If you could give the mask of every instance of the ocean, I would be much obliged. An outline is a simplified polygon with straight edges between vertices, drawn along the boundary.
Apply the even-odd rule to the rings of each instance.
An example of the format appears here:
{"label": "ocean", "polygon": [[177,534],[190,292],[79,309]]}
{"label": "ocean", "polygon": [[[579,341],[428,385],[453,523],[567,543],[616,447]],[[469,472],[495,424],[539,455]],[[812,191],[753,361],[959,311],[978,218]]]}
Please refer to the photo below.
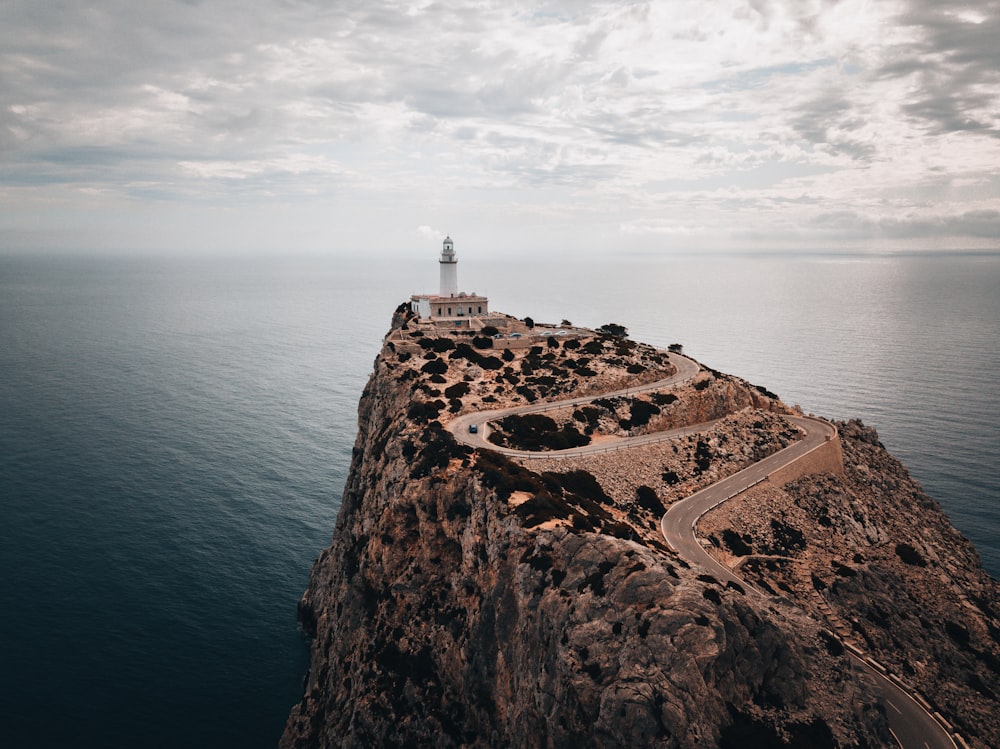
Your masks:
{"label": "ocean", "polygon": [[[311,564],[332,534],[355,434],[357,402],[395,307],[413,292],[433,290],[437,283],[436,249],[396,262],[310,258],[196,258],[0,257],[0,608],[0,742],[6,747],[273,747],[301,688],[309,647],[294,618]],[[480,261],[458,246],[460,286],[490,295],[492,308],[541,321],[627,325],[633,338],[662,346],[675,343],[708,366],[746,378],[821,416],[864,419],[976,545],[991,575],[1000,571],[1000,254],[716,255]]]}

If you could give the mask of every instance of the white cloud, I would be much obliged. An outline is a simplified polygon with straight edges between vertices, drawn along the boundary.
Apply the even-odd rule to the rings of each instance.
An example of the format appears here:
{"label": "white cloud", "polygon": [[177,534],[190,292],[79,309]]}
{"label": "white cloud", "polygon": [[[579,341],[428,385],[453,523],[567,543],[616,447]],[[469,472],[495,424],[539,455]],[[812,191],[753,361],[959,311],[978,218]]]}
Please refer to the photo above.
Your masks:
{"label": "white cloud", "polygon": [[[845,243],[892,232],[919,245],[921,229],[963,241],[988,241],[996,223],[982,217],[1000,208],[1000,186],[990,172],[1000,160],[1000,51],[1000,3],[990,0],[974,8],[950,0],[697,2],[377,2],[261,2],[250,7],[227,0],[146,5],[110,0],[93,7],[65,1],[8,0],[0,10],[0,177],[0,230],[28,237],[34,220],[64,224],[82,213],[64,209],[73,196],[101,195],[108,212],[87,218],[111,235],[123,211],[167,201],[176,210],[212,203],[236,221],[284,221],[283,207],[301,200],[296,216],[317,237],[360,235],[376,213],[431,239],[432,224],[494,232],[487,244],[531,248],[555,235],[583,251],[602,251],[609,236],[625,234],[651,251],[672,241],[729,243],[835,241],[841,224]],[[910,221],[906,212],[933,205],[934,222]],[[45,187],[64,196],[57,204],[44,202]],[[382,227],[387,236],[405,237],[410,230]]]}

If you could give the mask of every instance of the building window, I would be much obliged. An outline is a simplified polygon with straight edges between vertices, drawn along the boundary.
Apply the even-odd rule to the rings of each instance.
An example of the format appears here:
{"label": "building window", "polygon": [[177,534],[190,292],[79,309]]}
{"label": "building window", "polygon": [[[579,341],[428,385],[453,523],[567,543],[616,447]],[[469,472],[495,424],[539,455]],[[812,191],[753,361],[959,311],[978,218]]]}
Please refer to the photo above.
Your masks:
{"label": "building window", "polygon": [[478,313],[482,314],[482,308],[480,305],[478,308]]}
{"label": "building window", "polygon": [[449,306],[448,311],[448,315],[451,316],[451,309]]}

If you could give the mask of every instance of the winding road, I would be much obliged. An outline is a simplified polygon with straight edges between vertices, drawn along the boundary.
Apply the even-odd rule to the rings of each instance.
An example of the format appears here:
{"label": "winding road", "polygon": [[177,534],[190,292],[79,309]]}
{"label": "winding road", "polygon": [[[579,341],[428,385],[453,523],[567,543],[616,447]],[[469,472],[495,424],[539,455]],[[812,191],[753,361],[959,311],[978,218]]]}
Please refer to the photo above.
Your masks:
{"label": "winding road", "polygon": [[[696,536],[697,521],[710,510],[766,479],[776,471],[798,460],[837,436],[836,428],[830,423],[814,417],[785,416],[803,435],[802,439],[756,463],[672,505],[661,520],[661,531],[668,545],[690,563],[699,565],[721,581],[734,583],[750,595],[770,597],[736,575],[707,552]],[[674,353],[667,353],[676,370],[673,376],[645,385],[574,398],[462,415],[446,426],[458,441],[471,447],[492,450],[517,459],[578,457],[665,441],[703,431],[714,422],[633,437],[625,437],[580,447],[543,453],[499,447],[488,441],[489,423],[510,415],[537,413],[589,403],[600,398],[631,395],[677,386],[694,378],[702,368],[692,360]],[[847,643],[846,649],[854,665],[874,677],[893,738],[902,749],[960,749],[951,734],[932,714],[929,706],[903,686],[902,682],[855,647]],[[477,433],[470,432],[470,425],[477,425]]]}

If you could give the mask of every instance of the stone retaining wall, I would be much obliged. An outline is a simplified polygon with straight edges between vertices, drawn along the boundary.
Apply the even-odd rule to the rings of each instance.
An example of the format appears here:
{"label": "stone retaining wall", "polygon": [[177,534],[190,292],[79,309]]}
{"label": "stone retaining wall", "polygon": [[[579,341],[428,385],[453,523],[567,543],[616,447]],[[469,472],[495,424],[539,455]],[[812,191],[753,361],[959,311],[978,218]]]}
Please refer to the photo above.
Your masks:
{"label": "stone retaining wall", "polygon": [[836,436],[792,463],[781,468],[769,475],[768,480],[775,485],[779,487],[796,479],[809,475],[823,473],[831,473],[840,475],[844,473],[843,453],[839,436]]}

